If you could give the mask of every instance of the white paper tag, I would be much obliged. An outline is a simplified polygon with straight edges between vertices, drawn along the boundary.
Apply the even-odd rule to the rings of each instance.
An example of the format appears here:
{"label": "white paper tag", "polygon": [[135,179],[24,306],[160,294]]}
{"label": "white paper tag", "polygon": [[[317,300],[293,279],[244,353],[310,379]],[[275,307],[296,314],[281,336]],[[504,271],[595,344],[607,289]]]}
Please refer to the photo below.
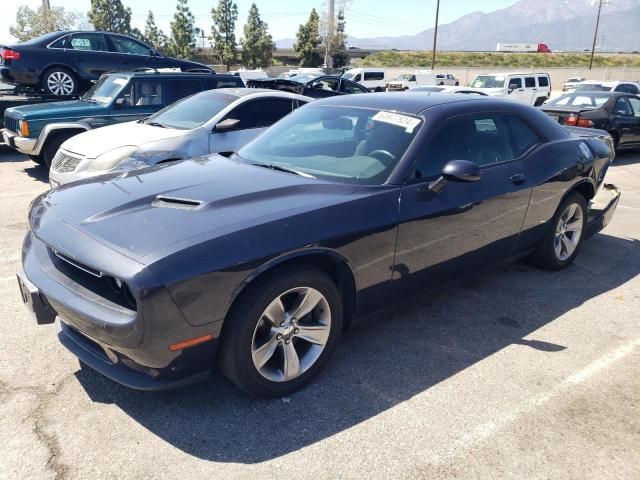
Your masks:
{"label": "white paper tag", "polygon": [[407,133],[412,133],[416,126],[420,125],[420,120],[410,116],[389,112],[384,111],[380,111],[372,117],[372,120],[387,123],[401,127],[403,127]]}

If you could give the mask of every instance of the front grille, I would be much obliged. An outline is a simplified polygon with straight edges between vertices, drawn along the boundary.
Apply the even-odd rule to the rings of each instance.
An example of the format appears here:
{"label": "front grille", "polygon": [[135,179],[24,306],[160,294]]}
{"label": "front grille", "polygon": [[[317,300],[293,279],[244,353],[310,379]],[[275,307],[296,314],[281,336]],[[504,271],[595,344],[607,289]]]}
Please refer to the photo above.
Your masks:
{"label": "front grille", "polygon": [[47,249],[50,259],[58,272],[77,284],[110,302],[133,311],[137,310],[136,300],[127,284],[112,277],[107,275],[100,271],[79,262],[49,247]]}
{"label": "front grille", "polygon": [[19,123],[18,119],[16,119],[8,115],[5,115],[4,120],[4,127],[13,132],[18,132],[18,123]]}
{"label": "front grille", "polygon": [[59,173],[66,173],[74,171],[82,159],[80,158],[69,155],[59,150],[53,160],[52,165],[53,170]]}

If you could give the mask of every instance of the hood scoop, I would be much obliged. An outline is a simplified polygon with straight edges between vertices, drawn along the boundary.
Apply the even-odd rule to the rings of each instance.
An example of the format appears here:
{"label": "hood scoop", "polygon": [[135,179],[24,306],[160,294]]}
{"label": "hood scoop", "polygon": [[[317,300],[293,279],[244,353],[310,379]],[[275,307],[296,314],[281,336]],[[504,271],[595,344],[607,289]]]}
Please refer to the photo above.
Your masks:
{"label": "hood scoop", "polygon": [[172,208],[186,210],[193,210],[204,205],[204,202],[196,200],[165,196],[157,196],[152,202],[152,206],[159,208]]}

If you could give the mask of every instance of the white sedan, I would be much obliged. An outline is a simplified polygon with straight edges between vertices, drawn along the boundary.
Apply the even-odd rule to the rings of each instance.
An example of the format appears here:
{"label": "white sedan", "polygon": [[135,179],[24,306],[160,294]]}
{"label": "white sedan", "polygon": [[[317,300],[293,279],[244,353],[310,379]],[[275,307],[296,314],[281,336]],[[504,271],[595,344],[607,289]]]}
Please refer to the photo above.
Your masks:
{"label": "white sedan", "polygon": [[181,100],[140,121],[123,123],[81,133],[64,142],[53,159],[49,176],[51,187],[107,173],[130,170],[168,161],[207,155],[213,153],[230,154],[260,135],[264,130],[297,108],[313,100],[309,97],[281,91],[242,88],[238,89],[219,89],[201,92]]}

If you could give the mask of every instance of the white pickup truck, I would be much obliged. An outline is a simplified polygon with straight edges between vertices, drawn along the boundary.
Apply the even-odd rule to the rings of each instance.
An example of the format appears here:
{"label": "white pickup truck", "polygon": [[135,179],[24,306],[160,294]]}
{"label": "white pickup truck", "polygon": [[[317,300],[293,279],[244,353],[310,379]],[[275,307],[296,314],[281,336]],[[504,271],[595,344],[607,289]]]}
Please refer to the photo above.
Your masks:
{"label": "white pickup truck", "polygon": [[459,81],[452,74],[440,73],[436,74],[429,70],[414,70],[411,73],[400,75],[393,80],[387,83],[387,91],[402,91],[419,86],[436,85],[459,86]]}

